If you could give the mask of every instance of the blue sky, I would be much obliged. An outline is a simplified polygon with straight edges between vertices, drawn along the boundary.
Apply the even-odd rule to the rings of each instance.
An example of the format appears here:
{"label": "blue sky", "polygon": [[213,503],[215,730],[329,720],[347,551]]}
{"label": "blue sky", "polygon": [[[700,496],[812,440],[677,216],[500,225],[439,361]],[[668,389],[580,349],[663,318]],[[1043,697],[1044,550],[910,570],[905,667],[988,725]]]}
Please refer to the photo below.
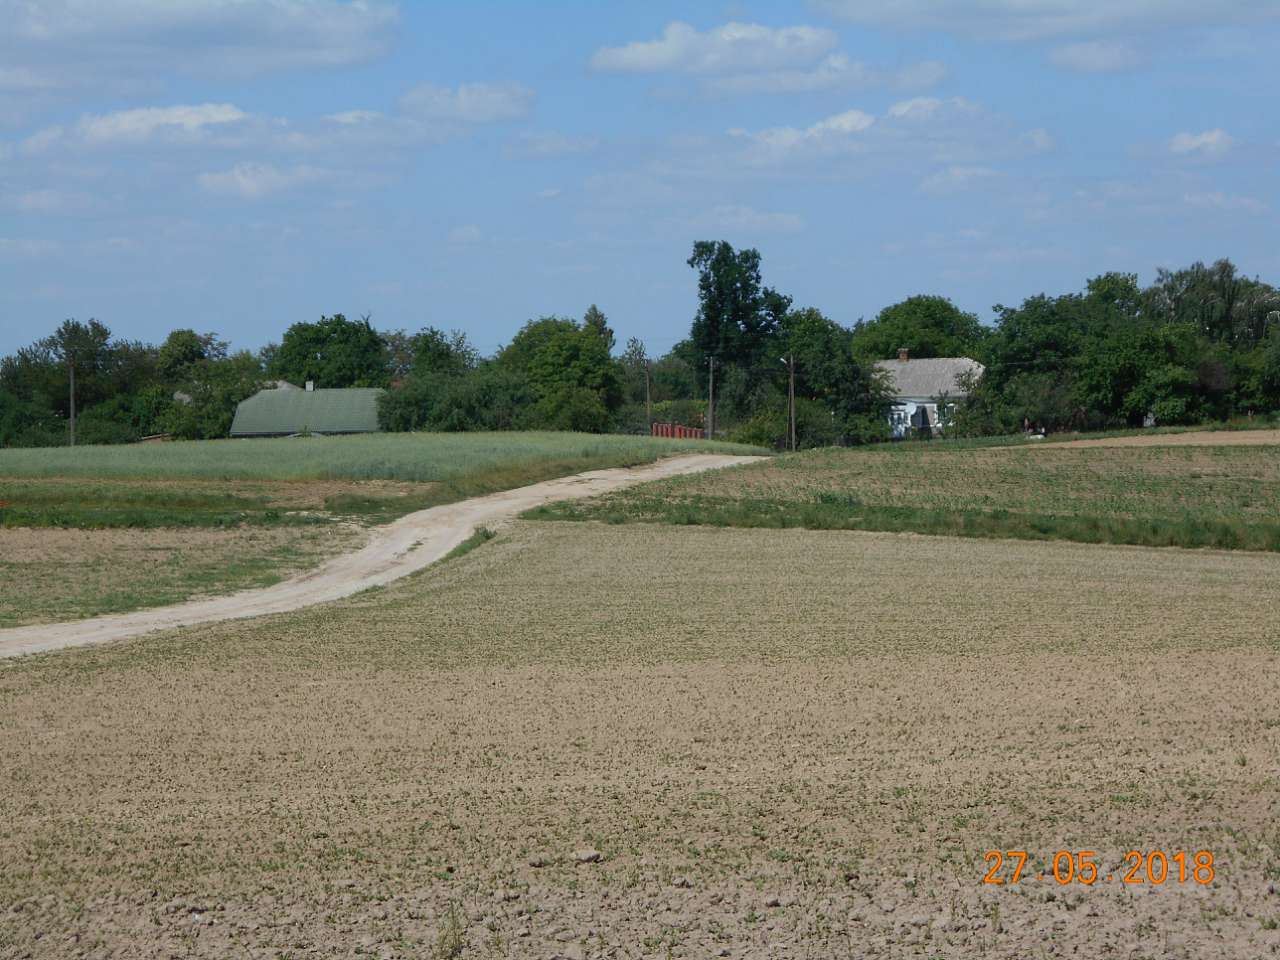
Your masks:
{"label": "blue sky", "polygon": [[98,317],[122,337],[157,341],[176,325],[216,331],[239,348],[277,340],[288,324],[336,312],[370,316],[378,328],[461,327],[488,353],[530,318],[602,307],[621,337],[640,336],[655,355],[684,335],[696,307],[694,275],[684,262],[694,239],[722,239],[762,251],[766,282],[848,324],[912,293],[942,293],[989,321],[993,304],[1079,289],[1087,277],[1114,268],[1151,280],[1156,269],[1230,256],[1246,273],[1280,281],[1276,222],[1280,143],[1273,92],[1280,88],[1280,1],[1264,0],[817,0],[807,3],[437,3],[311,0],[0,0],[0,326],[0,354],[46,334],[65,317]]}

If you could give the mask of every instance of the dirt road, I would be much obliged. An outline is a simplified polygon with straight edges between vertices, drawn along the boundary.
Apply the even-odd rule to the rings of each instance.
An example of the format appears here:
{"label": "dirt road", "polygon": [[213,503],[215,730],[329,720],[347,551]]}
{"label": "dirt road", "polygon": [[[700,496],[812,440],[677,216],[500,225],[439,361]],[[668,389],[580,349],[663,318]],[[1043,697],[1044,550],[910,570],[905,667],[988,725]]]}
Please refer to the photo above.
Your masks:
{"label": "dirt road", "polygon": [[364,549],[335,558],[309,573],[266,588],[158,608],[79,621],[0,630],[0,658],[112,641],[159,630],[289,611],[346,597],[372,587],[381,586],[435,563],[468,538],[478,527],[493,527],[543,503],[598,495],[641,482],[756,461],[760,458],[696,453],[640,467],[593,471],[416,512],[379,529]]}

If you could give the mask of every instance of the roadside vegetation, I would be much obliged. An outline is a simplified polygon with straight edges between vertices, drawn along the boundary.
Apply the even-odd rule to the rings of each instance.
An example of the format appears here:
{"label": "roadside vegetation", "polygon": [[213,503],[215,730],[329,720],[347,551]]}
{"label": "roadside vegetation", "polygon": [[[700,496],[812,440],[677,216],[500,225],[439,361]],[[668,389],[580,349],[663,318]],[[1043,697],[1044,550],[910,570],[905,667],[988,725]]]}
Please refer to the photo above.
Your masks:
{"label": "roadside vegetation", "polygon": [[971,537],[1068,540],[1081,542],[1280,551],[1280,435],[1267,444],[1197,446],[1185,444],[1047,448],[973,442],[908,443],[855,450],[819,449],[731,470],[646,484],[595,500],[547,505],[528,514],[535,518],[747,527],[875,530]]}

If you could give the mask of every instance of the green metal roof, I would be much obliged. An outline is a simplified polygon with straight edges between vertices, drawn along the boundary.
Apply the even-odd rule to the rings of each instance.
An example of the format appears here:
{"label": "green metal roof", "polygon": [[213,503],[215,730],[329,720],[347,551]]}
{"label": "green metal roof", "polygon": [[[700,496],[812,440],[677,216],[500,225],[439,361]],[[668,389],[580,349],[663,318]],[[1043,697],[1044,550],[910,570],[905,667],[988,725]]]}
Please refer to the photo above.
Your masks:
{"label": "green metal roof", "polygon": [[386,391],[376,388],[322,389],[310,390],[276,388],[261,391],[238,405],[231,429],[231,436],[287,435],[307,432],[323,434],[373,432],[379,430],[377,419],[377,398]]}

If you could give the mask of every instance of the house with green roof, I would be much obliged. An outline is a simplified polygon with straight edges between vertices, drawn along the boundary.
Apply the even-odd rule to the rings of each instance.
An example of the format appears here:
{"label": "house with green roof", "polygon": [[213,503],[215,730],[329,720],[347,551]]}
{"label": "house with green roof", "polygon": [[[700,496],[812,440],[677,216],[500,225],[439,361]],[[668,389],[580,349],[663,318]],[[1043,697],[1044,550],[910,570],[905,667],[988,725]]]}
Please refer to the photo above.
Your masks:
{"label": "house with green roof", "polygon": [[326,435],[375,432],[380,430],[377,417],[377,400],[385,391],[379,388],[313,389],[301,389],[285,383],[272,388],[263,390],[241,402],[237,407],[230,433],[231,437],[255,437],[286,436],[306,433]]}

